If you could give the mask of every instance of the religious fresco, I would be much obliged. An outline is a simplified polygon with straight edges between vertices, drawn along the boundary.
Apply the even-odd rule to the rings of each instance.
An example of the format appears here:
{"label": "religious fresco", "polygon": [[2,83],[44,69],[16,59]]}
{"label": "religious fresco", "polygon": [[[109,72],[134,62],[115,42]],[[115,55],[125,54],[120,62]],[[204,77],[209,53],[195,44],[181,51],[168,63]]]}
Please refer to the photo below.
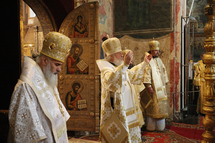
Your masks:
{"label": "religious fresco", "polygon": [[112,21],[113,21],[112,18],[112,1],[110,0],[99,0],[99,23],[100,31],[100,35],[104,33],[112,33],[113,28]]}
{"label": "religious fresco", "polygon": [[[206,38],[204,34],[201,34],[197,33],[199,34],[194,34],[194,42],[191,42],[191,43],[188,50],[189,51],[189,55],[187,56],[189,56],[189,60],[193,60],[193,62],[198,62],[200,59],[201,61],[200,56],[201,54],[206,53],[206,51],[204,47],[205,40]],[[193,41],[192,37],[191,40],[192,41]]]}
{"label": "religious fresco", "polygon": [[83,15],[79,15],[71,22],[75,24],[72,24],[72,26],[71,31],[69,37],[72,38],[79,38],[88,37],[88,23],[89,22],[85,21],[85,19]]}
{"label": "religious fresco", "polygon": [[[205,8],[207,4],[207,0],[195,0],[194,2],[192,11],[191,16],[196,19],[198,24],[198,28],[204,28],[205,24],[206,26],[207,21],[207,17],[205,15],[205,11],[204,7]],[[187,0],[187,6],[186,8],[188,14],[189,12],[191,7],[192,1],[193,0]]]}
{"label": "religious fresco", "polygon": [[68,92],[66,96],[66,108],[69,110],[79,111],[83,110],[87,110],[87,106],[86,99],[85,99],[81,96],[81,92],[84,88],[83,83],[80,81],[73,81],[71,85],[71,91]]}
{"label": "religious fresco", "polygon": [[89,67],[87,63],[82,59],[79,57],[81,56],[83,52],[83,48],[82,45],[78,44],[73,44],[70,51],[70,54],[67,59],[67,74],[88,74],[89,72]]}
{"label": "religious fresco", "polygon": [[103,59],[104,57],[104,52],[101,45],[104,40],[103,38],[107,36],[108,34],[110,38],[111,36],[112,38],[113,28],[113,21],[112,10],[113,12],[112,3],[113,3],[112,0],[99,0],[99,36],[100,58]]}
{"label": "religious fresco", "polygon": [[[127,35],[126,35],[121,38],[120,39],[121,44],[122,48],[122,50],[127,49],[128,49],[132,50],[134,55],[133,60],[133,64],[136,65],[140,63],[144,60],[145,52],[148,52],[149,50],[149,42],[153,40],[151,39],[137,39]],[[170,76],[170,57],[168,56],[170,52],[170,34],[167,34],[167,35],[157,38],[153,38],[158,41],[159,41],[160,45],[160,51],[159,56],[163,62],[166,68],[168,76],[169,74]]]}
{"label": "religious fresco", "polygon": [[172,0],[141,0],[143,1],[135,0],[115,0],[113,4],[118,6],[114,8],[114,30],[115,34],[125,34],[125,31],[128,35],[128,33],[133,34],[143,33],[147,31],[150,29],[152,33],[159,29],[165,31],[165,30],[171,32],[173,31],[173,25],[172,21],[173,13],[173,4]]}
{"label": "religious fresco", "polygon": [[[97,66],[94,61],[99,58],[99,35],[99,27],[98,23],[99,19],[98,12],[99,5],[98,2],[89,2],[91,3],[86,3],[78,7],[69,13],[59,28],[59,32],[69,37],[72,43],[72,46],[69,52],[65,62],[63,63],[61,71],[59,74],[58,86],[60,97],[70,116],[69,120],[67,122],[67,129],[70,131],[99,131],[99,71]],[[75,29],[75,24],[79,22],[79,27],[83,27],[83,31]],[[80,26],[80,24],[81,23],[84,25]]]}

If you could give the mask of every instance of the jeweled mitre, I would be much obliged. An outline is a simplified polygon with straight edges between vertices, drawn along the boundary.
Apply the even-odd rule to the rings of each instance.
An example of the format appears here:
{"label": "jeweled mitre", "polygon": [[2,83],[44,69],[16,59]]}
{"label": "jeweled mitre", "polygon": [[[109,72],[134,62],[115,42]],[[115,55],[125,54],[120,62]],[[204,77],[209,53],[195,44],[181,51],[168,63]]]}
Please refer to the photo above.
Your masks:
{"label": "jeweled mitre", "polygon": [[159,45],[160,45],[159,41],[153,39],[153,40],[149,42],[149,45],[150,51],[155,50],[159,50]]}
{"label": "jeweled mitre", "polygon": [[107,56],[111,55],[118,52],[122,51],[121,46],[120,40],[119,39],[114,37],[115,38],[109,38],[102,43],[102,47]]}
{"label": "jeweled mitre", "polygon": [[67,55],[72,45],[71,40],[66,36],[60,33],[56,32],[49,32],[45,37],[45,38],[43,42],[43,47],[40,53],[51,58],[61,62],[64,62]]}

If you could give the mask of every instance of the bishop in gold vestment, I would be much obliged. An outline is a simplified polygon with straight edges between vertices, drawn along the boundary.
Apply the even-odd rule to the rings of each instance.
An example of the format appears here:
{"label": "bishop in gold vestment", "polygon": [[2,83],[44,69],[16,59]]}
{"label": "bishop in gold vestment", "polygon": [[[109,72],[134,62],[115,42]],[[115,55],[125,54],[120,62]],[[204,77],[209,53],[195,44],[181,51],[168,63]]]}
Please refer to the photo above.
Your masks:
{"label": "bishop in gold vestment", "polygon": [[[142,92],[145,88],[144,84],[142,83],[140,84],[136,84],[132,85],[134,84],[131,85],[134,90],[133,90],[134,92],[135,106],[138,119],[140,123],[140,128],[145,124],[143,116],[143,109],[140,102],[140,92]],[[124,56],[130,51],[132,50],[126,49],[122,51],[123,56]],[[133,63],[131,60],[131,64],[130,62],[128,69],[131,69],[133,67]]]}
{"label": "bishop in gold vestment", "polygon": [[[199,62],[195,65],[194,66],[195,73],[193,83],[196,87],[197,88],[200,90],[200,96],[198,97],[197,108],[197,113],[201,113],[204,114],[203,109],[203,104],[205,100],[204,99],[203,92],[205,84],[205,76],[204,72],[205,68],[205,63],[204,65],[203,60],[200,60],[201,61],[197,61]],[[201,56],[201,59],[203,58],[203,53]]]}
{"label": "bishop in gold vestment", "polygon": [[147,120],[146,119],[146,124],[147,130],[152,131],[156,130],[159,131],[163,131],[165,128],[165,119],[168,115],[168,102],[167,97],[165,84],[168,82],[168,79],[165,67],[163,63],[159,57],[158,59],[159,49],[159,42],[154,40],[150,42],[149,43],[150,51],[153,57],[150,62],[148,66],[145,68],[144,75],[144,83],[146,88],[145,89],[143,93],[141,93],[141,101],[148,100],[148,97],[151,97],[150,103],[148,105],[145,109]]}
{"label": "bishop in gold vestment", "polygon": [[[145,62],[140,63],[139,65],[135,66],[129,70],[128,67],[133,57],[133,52],[128,52],[125,56],[123,62],[123,58],[120,41],[116,38],[110,38],[103,42],[102,47],[105,52],[107,56],[105,60],[96,60],[97,64],[101,72],[101,111],[100,134],[100,139],[102,142],[113,143],[124,142],[133,143],[137,143],[142,142],[141,137],[140,126],[141,124],[138,118],[135,106],[135,100],[134,96],[135,92],[131,84],[141,84],[143,81],[144,69],[147,65],[150,59],[150,55],[145,57]],[[114,106],[111,106],[111,99],[110,101],[111,96],[114,97]]]}
{"label": "bishop in gold vestment", "polygon": [[9,143],[31,143],[35,142],[58,143],[68,143],[66,122],[70,117],[64,106],[61,101],[59,95],[57,88],[57,73],[61,72],[61,67],[70,48],[71,44],[70,39],[66,36],[62,34],[55,32],[51,32],[47,34],[43,43],[43,48],[40,55],[37,59],[37,61],[35,61],[29,57],[24,57],[22,73],[19,80],[15,87],[11,100],[9,111],[9,120],[10,128],[8,140]]}

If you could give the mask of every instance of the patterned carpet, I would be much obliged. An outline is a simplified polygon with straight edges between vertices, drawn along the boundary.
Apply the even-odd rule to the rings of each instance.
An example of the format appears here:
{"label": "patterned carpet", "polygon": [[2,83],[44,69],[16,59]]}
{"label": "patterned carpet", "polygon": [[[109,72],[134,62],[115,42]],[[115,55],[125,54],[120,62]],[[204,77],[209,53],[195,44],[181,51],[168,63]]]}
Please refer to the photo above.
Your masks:
{"label": "patterned carpet", "polygon": [[69,138],[69,143],[98,143],[99,141],[99,135],[97,134],[94,134],[90,135],[84,136],[77,138],[73,138],[75,137]]}
{"label": "patterned carpet", "polygon": [[[162,132],[154,132],[142,131],[142,135],[143,143],[198,143],[198,142],[188,138],[182,136],[176,133],[175,132],[168,129],[164,129],[166,130]],[[98,143],[99,141],[99,136],[98,134],[94,134],[94,135],[83,136],[79,138],[70,138],[69,143]]]}
{"label": "patterned carpet", "polygon": [[197,143],[197,141],[192,140],[188,138],[182,136],[178,134],[173,131],[166,129],[162,132],[153,132],[143,131],[142,133],[143,143]]}
{"label": "patterned carpet", "polygon": [[[205,130],[204,126],[200,125],[195,125],[180,123],[176,123],[172,122],[171,125],[166,126],[166,128],[173,131],[179,135],[180,135],[187,138],[195,140],[196,142],[200,142],[203,138],[202,139],[202,135]],[[215,127],[214,129],[214,135],[215,133]]]}
{"label": "patterned carpet", "polygon": [[69,138],[69,143],[99,143],[99,141],[95,141],[83,139],[75,138],[71,138],[70,140]]}

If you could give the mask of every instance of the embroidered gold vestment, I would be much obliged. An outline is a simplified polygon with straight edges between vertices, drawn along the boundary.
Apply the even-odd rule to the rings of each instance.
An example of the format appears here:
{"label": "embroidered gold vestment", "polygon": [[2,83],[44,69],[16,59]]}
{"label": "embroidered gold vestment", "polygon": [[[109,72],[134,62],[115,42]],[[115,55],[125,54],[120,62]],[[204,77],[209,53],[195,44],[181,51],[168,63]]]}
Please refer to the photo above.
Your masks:
{"label": "embroidered gold vestment", "polygon": [[[109,118],[112,114],[113,110],[111,106],[110,95],[113,94],[114,96],[114,111],[116,115],[128,133],[128,135],[123,142],[133,143],[137,143],[141,142],[140,126],[142,125],[138,118],[136,110],[137,110],[135,104],[135,98],[134,96],[136,95],[133,86],[132,88],[132,84],[141,84],[142,81],[143,83],[144,68],[148,65],[144,62],[140,63],[139,65],[135,66],[129,70],[128,67],[123,64],[122,64],[117,67],[113,66],[112,64],[105,60],[96,60],[97,64],[101,72],[101,116],[100,129],[104,126],[110,126],[105,124]],[[100,137],[102,142],[107,142],[104,135],[101,132]]]}
{"label": "embroidered gold vestment", "polygon": [[144,87],[143,83],[139,84],[141,85],[132,85],[134,89],[135,93],[135,97],[134,95],[135,101],[136,111],[138,119],[140,123],[140,128],[145,124],[143,116],[143,107],[141,106],[140,99],[140,92],[144,90],[145,89],[145,85]]}
{"label": "embroidered gold vestment", "polygon": [[[144,79],[143,83],[144,83],[146,87],[141,95],[141,100],[146,100],[143,98],[151,95],[152,101],[145,110],[145,113],[147,117],[156,118],[166,118],[168,115],[168,103],[166,91],[165,86],[166,83],[169,82],[165,66],[160,58],[153,58],[145,69],[144,74]],[[147,90],[147,86],[148,88],[149,86],[153,87],[154,92],[153,92],[152,96]],[[159,94],[159,95],[157,94],[158,92]]]}
{"label": "embroidered gold vestment", "polygon": [[203,92],[205,84],[205,76],[204,72],[205,68],[205,65],[201,59],[199,62],[198,60],[198,64],[194,65],[195,74],[194,77],[193,83],[195,86],[199,86],[200,88],[200,95],[198,99],[197,106],[197,113],[202,112],[200,113],[204,113],[203,108],[203,104],[205,100],[204,99]]}
{"label": "embroidered gold vestment", "polygon": [[66,123],[70,116],[66,110],[60,99],[57,87],[54,89],[50,87],[47,83],[43,73],[41,69],[37,63],[28,57],[24,57],[22,73],[18,82],[15,87],[11,100],[9,111],[9,118],[10,130],[8,139],[8,142],[18,142],[22,143],[27,142],[53,142],[60,143],[64,142],[67,143],[68,141]]}

